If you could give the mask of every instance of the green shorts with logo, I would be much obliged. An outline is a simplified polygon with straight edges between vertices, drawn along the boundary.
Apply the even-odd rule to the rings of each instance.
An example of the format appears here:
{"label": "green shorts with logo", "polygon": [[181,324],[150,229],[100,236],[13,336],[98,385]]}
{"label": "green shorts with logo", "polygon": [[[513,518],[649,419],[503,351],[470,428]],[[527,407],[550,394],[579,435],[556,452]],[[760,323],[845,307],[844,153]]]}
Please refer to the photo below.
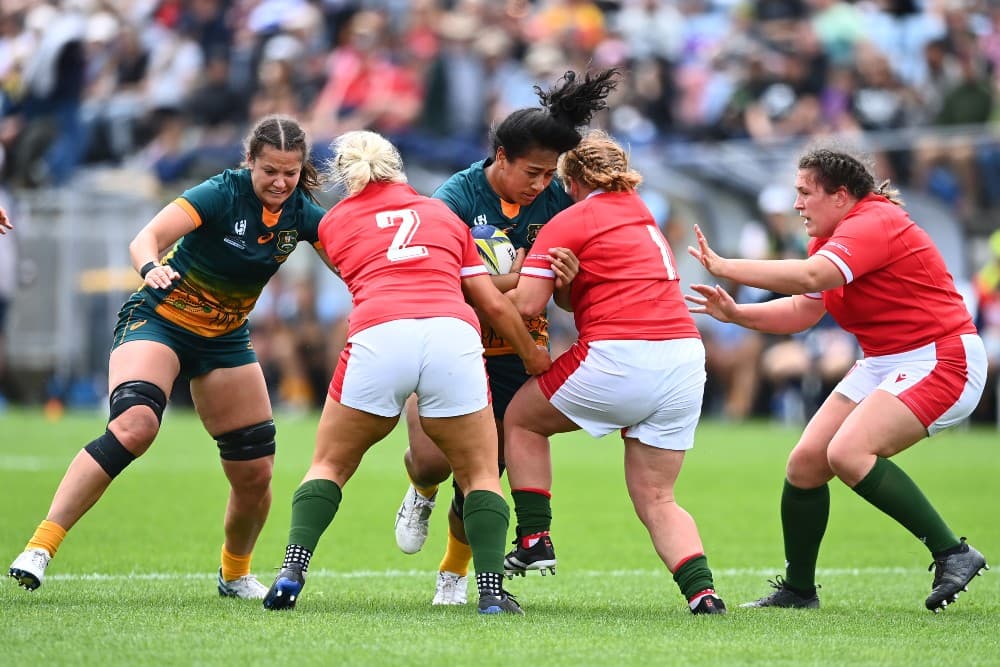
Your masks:
{"label": "green shorts with logo", "polygon": [[495,419],[502,420],[509,405],[514,395],[531,377],[526,371],[522,360],[515,353],[485,357],[485,363],[488,375],[493,410]]}
{"label": "green shorts with logo", "polygon": [[140,290],[131,295],[120,310],[114,334],[113,349],[127,342],[141,340],[155,341],[170,347],[178,356],[180,363],[180,375],[187,379],[196,378],[218,368],[231,368],[258,362],[250,339],[248,322],[231,332],[214,338],[209,338],[196,334],[169,321],[157,313],[146,300],[144,292]]}

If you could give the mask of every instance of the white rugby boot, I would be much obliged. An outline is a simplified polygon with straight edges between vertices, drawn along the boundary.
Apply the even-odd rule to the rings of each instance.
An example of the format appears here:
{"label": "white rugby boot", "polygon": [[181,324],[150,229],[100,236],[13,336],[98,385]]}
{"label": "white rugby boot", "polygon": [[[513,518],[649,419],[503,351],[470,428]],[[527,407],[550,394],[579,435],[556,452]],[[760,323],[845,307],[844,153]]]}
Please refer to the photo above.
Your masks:
{"label": "white rugby boot", "polygon": [[467,576],[463,576],[456,573],[445,571],[440,571],[438,575],[435,595],[432,602],[433,605],[463,605],[467,603]]}
{"label": "white rugby boot", "polygon": [[9,569],[9,576],[17,580],[19,586],[31,591],[40,587],[43,581],[46,568],[52,558],[45,549],[34,548],[25,550],[14,560]]}
{"label": "white rugby boot", "polygon": [[225,597],[230,597],[242,599],[255,599],[264,600],[269,588],[265,586],[252,574],[245,575],[233,581],[227,581],[222,578],[222,570],[220,567],[218,575],[218,591],[220,596]]}
{"label": "white rugby boot", "polygon": [[404,553],[411,554],[418,552],[424,544],[428,535],[429,521],[431,513],[435,506],[436,493],[429,499],[422,496],[411,484],[396,515],[395,528],[395,534],[397,545]]}

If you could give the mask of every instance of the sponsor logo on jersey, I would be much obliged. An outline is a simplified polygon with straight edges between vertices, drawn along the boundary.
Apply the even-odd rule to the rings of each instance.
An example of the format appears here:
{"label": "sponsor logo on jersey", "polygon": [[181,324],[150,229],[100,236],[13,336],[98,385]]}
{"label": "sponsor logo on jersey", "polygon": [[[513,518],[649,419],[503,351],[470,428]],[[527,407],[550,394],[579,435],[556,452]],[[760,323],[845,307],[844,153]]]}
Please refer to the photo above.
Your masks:
{"label": "sponsor logo on jersey", "polygon": [[234,230],[237,235],[241,237],[245,235],[247,224],[246,219],[242,219],[234,223]]}
{"label": "sponsor logo on jersey", "polygon": [[846,256],[851,256],[851,252],[849,248],[842,244],[838,242],[830,241],[826,245],[837,248],[843,252]]}
{"label": "sponsor logo on jersey", "polygon": [[273,240],[274,236],[274,232],[267,232],[267,233],[259,235],[257,239],[257,243],[263,245],[261,244],[266,244]]}
{"label": "sponsor logo on jersey", "polygon": [[138,329],[147,323],[146,319],[135,322],[128,327],[129,331],[134,331]]}
{"label": "sponsor logo on jersey", "polygon": [[246,250],[246,245],[243,239],[231,235],[227,235],[223,240],[226,243],[238,249],[242,250]]}

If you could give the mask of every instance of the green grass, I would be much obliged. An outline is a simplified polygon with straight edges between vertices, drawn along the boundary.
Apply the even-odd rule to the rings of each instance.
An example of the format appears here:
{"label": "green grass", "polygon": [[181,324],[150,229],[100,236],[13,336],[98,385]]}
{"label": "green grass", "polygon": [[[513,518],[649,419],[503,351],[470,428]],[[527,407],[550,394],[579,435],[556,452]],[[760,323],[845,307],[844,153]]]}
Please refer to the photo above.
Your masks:
{"label": "green grass", "polygon": [[[559,555],[559,576],[523,578],[508,584],[527,610],[524,618],[481,618],[470,608],[437,608],[429,604],[446,531],[443,511],[435,514],[427,547],[410,557],[396,549],[391,524],[406,485],[401,459],[406,439],[400,430],[371,451],[346,490],[340,513],[320,543],[299,608],[289,613],[267,613],[256,603],[218,598],[214,585],[227,489],[213,444],[192,414],[170,410],[158,443],[123,475],[66,539],[41,589],[29,595],[8,580],[0,588],[0,665],[77,665],[487,665],[832,664],[1000,664],[1000,576],[995,572],[976,580],[957,605],[935,616],[922,608],[930,582],[928,553],[909,534],[840,485],[834,484],[831,520],[819,563],[822,605],[819,611],[743,610],[737,604],[767,592],[766,579],[782,571],[778,504],[784,460],[798,433],[768,424],[703,424],[679,482],[678,497],[698,521],[719,589],[732,609],[726,617],[692,617],[632,510],[624,489],[621,440],[570,435],[555,441],[554,539]],[[102,415],[78,414],[47,422],[40,413],[12,411],[0,418],[0,530],[1,558],[13,559],[45,513],[54,489],[74,452],[105,428]],[[997,432],[959,429],[922,444],[896,459],[921,485],[953,527],[989,556],[1000,554]],[[285,546],[291,496],[310,460],[316,416],[278,416],[279,442],[272,513],[256,551],[255,571],[268,584]]]}

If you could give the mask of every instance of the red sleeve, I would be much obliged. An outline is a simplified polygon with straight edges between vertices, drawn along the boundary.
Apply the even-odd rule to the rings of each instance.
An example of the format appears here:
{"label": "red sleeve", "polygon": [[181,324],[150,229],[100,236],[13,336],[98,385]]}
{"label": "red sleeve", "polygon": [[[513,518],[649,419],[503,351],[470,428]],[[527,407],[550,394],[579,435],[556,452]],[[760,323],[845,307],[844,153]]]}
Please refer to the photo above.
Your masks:
{"label": "red sleeve", "polygon": [[886,220],[878,211],[872,211],[866,214],[852,213],[845,217],[837,227],[833,235],[815,252],[832,261],[839,269],[848,283],[863,275],[879,269],[887,265],[890,259],[889,241],[886,229]]}
{"label": "red sleeve", "polygon": [[521,274],[532,277],[548,279],[555,279],[555,275],[551,267],[551,258],[547,250],[554,247],[564,247],[569,249],[579,258],[583,239],[585,235],[581,233],[584,226],[580,219],[578,206],[574,205],[551,218],[541,229],[529,251],[522,267]]}

